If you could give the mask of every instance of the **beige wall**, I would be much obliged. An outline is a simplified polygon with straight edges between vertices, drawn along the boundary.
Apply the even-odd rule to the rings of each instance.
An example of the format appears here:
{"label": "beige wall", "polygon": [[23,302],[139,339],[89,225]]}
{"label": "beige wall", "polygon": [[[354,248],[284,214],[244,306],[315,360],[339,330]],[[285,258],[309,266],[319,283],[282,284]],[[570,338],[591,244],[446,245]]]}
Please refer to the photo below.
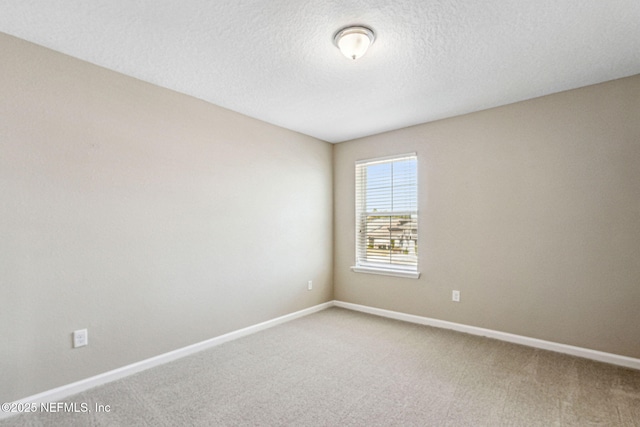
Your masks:
{"label": "beige wall", "polygon": [[[640,357],[640,76],[636,76],[476,113],[339,144],[334,147],[334,290],[336,299],[634,357]],[[385,277],[351,272],[349,268],[354,262],[354,161],[415,151],[419,156],[420,268],[422,275],[418,280]],[[461,303],[451,302],[451,290],[461,290]]]}
{"label": "beige wall", "polygon": [[[0,33],[0,393],[0,402],[22,398],[332,299],[332,146],[327,144],[71,58]],[[82,328],[89,328],[89,347],[71,349],[71,331]],[[307,280],[314,280],[314,291],[307,291]]]}

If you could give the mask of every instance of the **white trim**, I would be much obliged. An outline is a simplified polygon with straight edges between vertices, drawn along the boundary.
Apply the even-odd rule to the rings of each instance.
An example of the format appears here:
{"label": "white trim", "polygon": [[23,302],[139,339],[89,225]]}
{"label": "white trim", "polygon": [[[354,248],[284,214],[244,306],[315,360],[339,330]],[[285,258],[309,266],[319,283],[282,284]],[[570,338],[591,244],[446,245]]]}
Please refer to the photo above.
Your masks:
{"label": "white trim", "polygon": [[418,279],[420,276],[420,272],[415,271],[403,270],[396,270],[376,268],[371,267],[359,266],[352,266],[351,270],[357,273],[375,274],[382,275],[399,277],[403,278],[407,278]]}
{"label": "white trim", "polygon": [[379,163],[394,160],[401,160],[413,157],[417,157],[417,152],[411,152],[407,153],[374,158],[357,160],[355,162],[356,165],[362,164]]}
{"label": "white trim", "polygon": [[[234,331],[191,345],[156,356],[72,383],[39,393],[13,402],[17,404],[42,403],[61,401],[67,397],[84,391],[134,374],[219,345],[272,327],[334,306],[332,300],[318,305]],[[0,420],[18,414],[17,412],[6,412],[0,411]]]}
{"label": "white trim", "polygon": [[541,349],[553,351],[620,366],[640,370],[640,359],[579,347],[533,338],[477,327],[446,321],[414,315],[345,302],[339,301],[334,301],[334,306],[403,321],[457,331],[480,336],[484,336],[504,341]]}

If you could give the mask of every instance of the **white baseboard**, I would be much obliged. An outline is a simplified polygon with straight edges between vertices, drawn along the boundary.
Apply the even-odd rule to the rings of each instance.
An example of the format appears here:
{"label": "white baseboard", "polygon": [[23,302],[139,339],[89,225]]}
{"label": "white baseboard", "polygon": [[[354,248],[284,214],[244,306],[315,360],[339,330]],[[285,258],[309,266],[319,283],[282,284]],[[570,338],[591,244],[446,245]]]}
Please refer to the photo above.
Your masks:
{"label": "white baseboard", "polygon": [[350,303],[339,301],[334,301],[334,306],[403,321],[457,331],[480,336],[484,336],[504,341],[580,357],[634,369],[640,370],[640,359],[558,343],[477,327],[430,318]]}
{"label": "white baseboard", "polygon": [[[92,388],[175,360],[263,330],[334,306],[333,301],[324,303],[235,331],[210,339],[172,351],[88,378],[40,393],[12,402],[19,405],[23,404],[36,403],[36,404],[61,401],[69,396],[77,394]],[[18,413],[0,411],[0,419],[9,417]]]}
{"label": "white baseboard", "polygon": [[[82,380],[27,397],[14,402],[19,404],[56,402],[89,389],[175,360],[272,327],[334,306],[375,315],[413,323],[454,330],[475,335],[488,337],[523,345],[585,358],[630,368],[640,370],[640,359],[593,350],[487,329],[430,318],[350,303],[339,301],[330,301],[235,331],[138,362]],[[18,413],[4,412],[0,411],[0,419],[9,417]]]}

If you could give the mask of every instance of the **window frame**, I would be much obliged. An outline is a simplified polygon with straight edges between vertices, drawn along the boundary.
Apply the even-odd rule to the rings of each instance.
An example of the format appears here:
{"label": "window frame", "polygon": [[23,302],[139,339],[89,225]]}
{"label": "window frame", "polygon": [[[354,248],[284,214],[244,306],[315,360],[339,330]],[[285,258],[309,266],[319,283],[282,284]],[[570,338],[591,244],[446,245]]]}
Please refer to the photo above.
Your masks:
{"label": "window frame", "polygon": [[[393,218],[411,216],[411,222],[415,221],[415,243],[417,248],[418,234],[418,161],[416,152],[355,161],[355,265],[351,267],[352,271],[359,273],[377,274],[391,276],[416,279],[420,277],[419,267],[419,258],[416,252],[415,257],[415,262],[410,264],[389,262],[378,262],[367,259],[367,248],[369,236],[367,232],[367,218],[375,212],[375,216],[379,218],[389,217],[390,226]],[[415,209],[392,209],[378,212],[375,210],[371,211],[367,210],[366,203],[368,191],[366,178],[367,168],[377,164],[394,163],[408,159],[415,160],[415,182]],[[390,195],[387,202],[393,205],[393,191],[399,187],[393,184],[394,175],[393,168],[388,179],[391,179]],[[393,258],[392,248],[388,254]],[[389,238],[393,240],[390,233]]]}

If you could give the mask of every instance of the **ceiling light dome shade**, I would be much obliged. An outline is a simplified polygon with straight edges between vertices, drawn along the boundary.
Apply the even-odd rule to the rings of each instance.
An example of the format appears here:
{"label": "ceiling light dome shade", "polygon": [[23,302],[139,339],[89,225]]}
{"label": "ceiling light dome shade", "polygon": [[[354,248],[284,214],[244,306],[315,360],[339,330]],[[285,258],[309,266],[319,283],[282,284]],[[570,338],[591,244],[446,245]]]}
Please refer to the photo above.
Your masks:
{"label": "ceiling light dome shade", "polygon": [[352,27],[348,27],[338,31],[334,37],[334,43],[347,58],[355,60],[361,57],[365,54],[369,47],[375,41],[375,36],[372,30],[366,27],[360,26],[354,26]]}

